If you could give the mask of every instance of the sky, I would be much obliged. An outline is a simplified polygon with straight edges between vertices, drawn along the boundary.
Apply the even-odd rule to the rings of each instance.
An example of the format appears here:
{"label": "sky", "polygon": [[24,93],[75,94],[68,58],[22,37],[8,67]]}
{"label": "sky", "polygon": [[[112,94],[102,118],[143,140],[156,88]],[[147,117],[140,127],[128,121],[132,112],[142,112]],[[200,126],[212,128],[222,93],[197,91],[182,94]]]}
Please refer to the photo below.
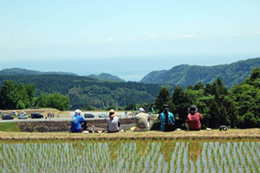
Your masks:
{"label": "sky", "polygon": [[72,72],[80,75],[99,74],[103,72],[119,76],[127,81],[138,81],[151,71],[160,70],[167,70],[177,65],[185,64],[194,65],[205,65],[209,66],[230,63],[251,58],[260,57],[260,0],[174,0],[0,0],[0,70],[7,68],[22,68],[43,71],[55,71]]}

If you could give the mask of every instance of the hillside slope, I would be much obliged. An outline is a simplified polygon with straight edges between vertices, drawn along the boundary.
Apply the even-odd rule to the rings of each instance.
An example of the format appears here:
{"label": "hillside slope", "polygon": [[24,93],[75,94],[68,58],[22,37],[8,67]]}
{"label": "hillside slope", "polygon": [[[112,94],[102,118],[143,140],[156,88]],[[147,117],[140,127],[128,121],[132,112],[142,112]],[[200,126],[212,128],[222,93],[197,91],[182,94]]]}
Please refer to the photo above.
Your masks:
{"label": "hillside slope", "polygon": [[77,74],[66,72],[43,72],[34,70],[30,70],[19,68],[7,68],[9,69],[4,69],[0,71],[0,74],[1,76],[6,75],[38,75],[51,74],[66,75],[70,75],[77,76]]}
{"label": "hillside slope", "polygon": [[92,107],[101,108],[112,106],[119,106],[123,107],[129,104],[135,104],[152,103],[158,94],[161,86],[156,84],[145,84],[134,82],[122,82],[108,81],[95,79],[88,77],[81,76],[61,75],[52,74],[48,75],[0,75],[0,90],[6,80],[10,80],[14,81],[18,83],[29,84],[35,84],[36,88],[36,96],[38,96],[42,93],[51,93],[55,92],[60,93],[64,95],[68,95],[70,99],[71,109],[75,109],[80,108],[88,109]]}
{"label": "hillside slope", "polygon": [[168,70],[158,71],[154,71],[145,76],[140,82],[142,83],[159,84],[170,84],[175,85],[186,86],[193,85],[201,81],[204,84],[209,83],[215,81],[219,76],[223,81],[223,83],[229,87],[233,86],[241,82],[250,75],[253,68],[260,67],[260,57],[251,59],[240,61],[230,64],[225,65],[207,66],[198,66],[182,65],[176,66]]}
{"label": "hillside slope", "polygon": [[86,77],[88,77],[96,79],[101,80],[114,81],[123,82],[125,81],[117,76],[112,75],[107,73],[102,73],[98,75],[92,74]]}

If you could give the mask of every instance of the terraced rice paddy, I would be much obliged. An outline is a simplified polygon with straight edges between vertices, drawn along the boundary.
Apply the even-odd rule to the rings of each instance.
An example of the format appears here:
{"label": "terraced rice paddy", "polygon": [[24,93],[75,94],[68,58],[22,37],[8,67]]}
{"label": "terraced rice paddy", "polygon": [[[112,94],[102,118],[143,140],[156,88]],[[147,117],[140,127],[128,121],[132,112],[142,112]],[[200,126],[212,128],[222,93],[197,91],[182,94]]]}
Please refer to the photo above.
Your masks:
{"label": "terraced rice paddy", "polygon": [[103,140],[77,140],[73,141],[59,140],[55,142],[53,140],[47,141],[21,141],[19,142],[5,141],[0,142],[0,168],[1,172],[256,172],[260,172],[260,141],[256,139],[241,140],[223,139],[209,139],[204,140],[193,138],[183,140],[175,139],[164,139],[158,138],[157,140],[147,139],[129,140],[131,139]]}

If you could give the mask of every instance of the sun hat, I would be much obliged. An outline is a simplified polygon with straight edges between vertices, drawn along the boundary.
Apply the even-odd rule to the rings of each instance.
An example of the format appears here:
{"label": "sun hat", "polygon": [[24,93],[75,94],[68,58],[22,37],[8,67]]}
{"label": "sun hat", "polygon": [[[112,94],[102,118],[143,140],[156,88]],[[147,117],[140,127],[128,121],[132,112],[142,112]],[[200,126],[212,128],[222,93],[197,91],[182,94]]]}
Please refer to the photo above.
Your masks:
{"label": "sun hat", "polygon": [[198,112],[198,110],[196,106],[197,105],[191,105],[189,108],[189,112],[193,114],[196,114],[194,113]]}
{"label": "sun hat", "polygon": [[145,112],[144,108],[140,107],[139,110],[139,112]]}
{"label": "sun hat", "polygon": [[80,115],[81,114],[81,110],[77,109],[75,110],[75,114]]}
{"label": "sun hat", "polygon": [[109,117],[115,117],[117,115],[115,111],[116,110],[111,109],[109,112]]}

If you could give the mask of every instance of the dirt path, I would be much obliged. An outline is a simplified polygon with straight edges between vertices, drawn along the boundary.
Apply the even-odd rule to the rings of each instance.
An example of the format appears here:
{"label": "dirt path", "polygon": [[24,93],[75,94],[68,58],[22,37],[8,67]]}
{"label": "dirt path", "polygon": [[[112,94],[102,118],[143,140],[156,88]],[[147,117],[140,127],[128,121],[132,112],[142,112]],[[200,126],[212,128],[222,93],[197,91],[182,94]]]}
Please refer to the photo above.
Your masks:
{"label": "dirt path", "polygon": [[254,129],[240,130],[232,129],[224,132],[217,130],[208,131],[204,130],[194,132],[188,131],[182,131],[166,132],[168,133],[156,131],[138,132],[131,132],[131,131],[115,133],[93,133],[95,134],[87,133],[78,133],[80,134],[74,133],[63,132],[55,133],[39,133],[35,132],[31,133],[19,132],[0,132],[0,140],[20,140],[41,139],[39,140],[52,139],[54,140],[59,139],[66,139],[70,140],[85,139],[119,139],[117,138],[123,139],[127,138],[132,139],[146,138],[148,139],[169,138],[185,139],[190,138],[211,139],[228,138],[239,139],[246,138],[244,139],[252,138],[256,138],[260,140],[260,129]]}

